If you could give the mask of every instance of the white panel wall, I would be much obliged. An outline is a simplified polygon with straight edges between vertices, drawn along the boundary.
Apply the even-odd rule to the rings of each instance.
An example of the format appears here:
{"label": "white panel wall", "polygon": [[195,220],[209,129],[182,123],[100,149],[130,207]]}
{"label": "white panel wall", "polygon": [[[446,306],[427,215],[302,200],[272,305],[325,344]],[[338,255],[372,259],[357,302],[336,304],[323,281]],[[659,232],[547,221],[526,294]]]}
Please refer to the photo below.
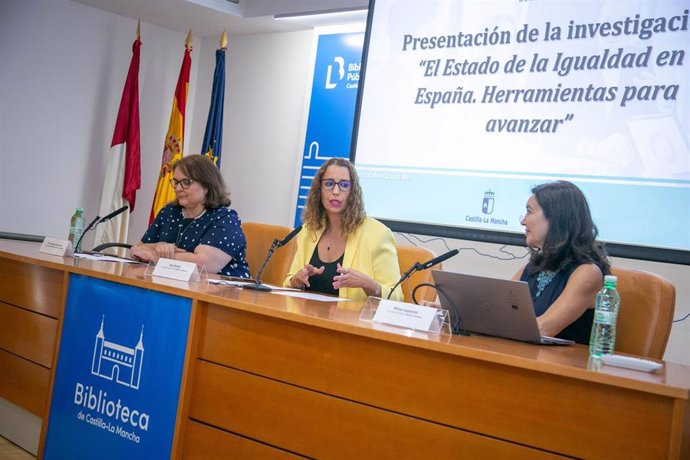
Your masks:
{"label": "white panel wall", "polygon": [[[110,143],[121,92],[131,56],[136,21],[65,0],[0,0],[0,231],[67,237],[69,218],[75,206],[83,205],[89,217],[97,212],[105,166],[104,155]],[[291,225],[294,208],[294,197],[305,128],[304,119],[308,98],[314,42],[312,32],[230,37],[227,64],[225,123],[222,171],[232,191],[233,204],[243,220]],[[130,226],[130,241],[136,241],[146,228],[175,86],[183,53],[184,34],[142,23],[143,42],[140,77],[142,148],[142,186]],[[207,115],[217,38],[195,41],[189,98],[186,152],[199,152]],[[449,270],[509,278],[525,260],[512,260],[496,245],[450,240],[448,247],[464,249],[444,266]],[[614,264],[658,273],[672,281],[677,287],[676,319],[690,312],[690,267],[620,259],[614,259]],[[666,355],[668,360],[690,364],[690,319],[674,325]],[[440,255],[447,246],[436,240],[424,244]],[[509,253],[524,255],[525,249],[508,247]]]}

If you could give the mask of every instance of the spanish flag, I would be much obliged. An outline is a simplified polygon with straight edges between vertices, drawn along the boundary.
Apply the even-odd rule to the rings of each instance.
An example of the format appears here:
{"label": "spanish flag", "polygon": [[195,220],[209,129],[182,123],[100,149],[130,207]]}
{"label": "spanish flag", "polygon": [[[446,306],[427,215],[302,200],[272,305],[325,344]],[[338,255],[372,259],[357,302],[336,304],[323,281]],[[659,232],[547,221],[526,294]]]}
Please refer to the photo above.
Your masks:
{"label": "spanish flag", "polygon": [[221,155],[224,99],[225,79],[225,53],[227,46],[227,35],[224,30],[220,39],[220,48],[216,50],[216,63],[213,80],[210,107],[204,136],[202,146],[201,153],[212,159],[217,166],[220,167]]}
{"label": "spanish flag", "polygon": [[[128,204],[131,212],[135,207],[136,192],[140,187],[140,132],[139,109],[138,80],[141,42],[140,37],[140,26],[137,26],[137,37],[132,46],[132,56],[121,99],[110,149],[107,156],[107,167],[102,191],[99,215],[104,216]],[[129,213],[125,212],[97,227],[93,246],[104,243],[116,242],[127,243],[128,232]]]}
{"label": "spanish flag", "polygon": [[165,140],[161,167],[150,216],[149,224],[153,223],[156,215],[164,206],[175,198],[174,191],[169,182],[173,176],[171,164],[183,157],[185,117],[186,104],[191,64],[192,34],[190,29],[185,42],[185,51],[176,88],[168,129]]}

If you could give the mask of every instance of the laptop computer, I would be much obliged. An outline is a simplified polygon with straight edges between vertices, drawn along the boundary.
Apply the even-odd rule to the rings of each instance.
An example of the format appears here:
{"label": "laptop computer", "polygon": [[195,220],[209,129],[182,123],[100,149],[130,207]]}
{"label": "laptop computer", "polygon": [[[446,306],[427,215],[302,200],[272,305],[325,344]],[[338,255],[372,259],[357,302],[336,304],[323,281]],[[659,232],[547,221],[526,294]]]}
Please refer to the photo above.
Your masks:
{"label": "laptop computer", "polygon": [[[574,344],[571,340],[540,336],[529,288],[526,282],[462,274],[435,270],[431,270],[435,284],[448,294],[455,305],[460,321],[460,327],[466,331],[538,344],[559,345]],[[439,292],[438,296],[442,307],[453,312],[447,298]]]}

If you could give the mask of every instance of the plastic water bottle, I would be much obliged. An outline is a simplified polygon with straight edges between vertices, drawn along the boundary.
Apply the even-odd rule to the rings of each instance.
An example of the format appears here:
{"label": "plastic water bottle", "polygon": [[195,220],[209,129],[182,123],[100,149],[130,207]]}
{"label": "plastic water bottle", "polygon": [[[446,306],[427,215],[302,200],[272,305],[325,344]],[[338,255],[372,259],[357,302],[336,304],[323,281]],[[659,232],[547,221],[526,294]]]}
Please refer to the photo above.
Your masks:
{"label": "plastic water bottle", "polygon": [[71,217],[69,237],[68,238],[71,243],[73,248],[76,253],[80,250],[75,245],[79,242],[84,230],[84,212],[83,208],[79,207]]}
{"label": "plastic water bottle", "polygon": [[604,354],[611,354],[614,352],[617,316],[620,302],[620,297],[616,288],[617,276],[607,275],[604,280],[604,286],[599,292],[596,297],[596,302],[593,325],[590,338],[589,353],[592,357],[600,357]]}

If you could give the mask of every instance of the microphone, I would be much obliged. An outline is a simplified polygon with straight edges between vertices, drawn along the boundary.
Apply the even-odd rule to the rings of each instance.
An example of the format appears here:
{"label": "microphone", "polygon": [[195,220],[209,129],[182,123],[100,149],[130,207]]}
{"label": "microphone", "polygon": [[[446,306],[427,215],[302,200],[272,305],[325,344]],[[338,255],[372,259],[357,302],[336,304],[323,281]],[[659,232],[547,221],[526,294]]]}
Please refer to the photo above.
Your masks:
{"label": "microphone", "polygon": [[106,222],[114,217],[115,217],[128,209],[128,205],[126,205],[101,218],[97,215],[93,221],[89,224],[80,237],[75,247],[74,251],[78,253],[84,252],[77,249],[80,248],[81,241],[88,231],[94,228],[99,224]]}
{"label": "microphone", "polygon": [[301,231],[302,227],[301,223],[300,225],[292,230],[286,237],[279,241],[273,241],[276,246],[274,249],[276,249],[283,246],[289,242],[292,239]]}
{"label": "microphone", "polygon": [[417,263],[415,264],[416,268],[415,271],[427,269],[448,259],[458,254],[460,250],[456,249],[452,250],[426,262],[422,264]]}
{"label": "microphone", "polygon": [[454,249],[423,263],[415,262],[401,277],[400,279],[394,286],[389,293],[387,299],[390,299],[392,293],[400,284],[411,276],[414,272],[418,271],[425,270],[450,258],[458,254],[460,250]]}
{"label": "microphone", "polygon": [[99,220],[98,224],[106,222],[111,219],[115,217],[128,209],[128,205],[126,205],[112,212]]}
{"label": "microphone", "polygon": [[273,289],[261,283],[261,274],[272,256],[273,252],[277,249],[285,245],[301,231],[303,225],[300,225],[295,228],[286,236],[282,240],[274,239],[266,257],[257,274],[254,284],[243,285],[242,287],[248,289],[269,292]]}

